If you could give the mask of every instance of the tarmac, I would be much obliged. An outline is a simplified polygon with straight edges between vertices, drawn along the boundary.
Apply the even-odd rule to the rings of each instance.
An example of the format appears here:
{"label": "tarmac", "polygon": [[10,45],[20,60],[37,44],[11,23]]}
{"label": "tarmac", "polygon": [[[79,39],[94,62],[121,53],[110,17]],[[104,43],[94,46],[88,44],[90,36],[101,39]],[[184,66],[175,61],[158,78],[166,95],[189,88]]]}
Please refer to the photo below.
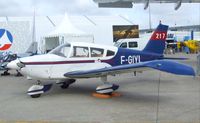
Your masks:
{"label": "tarmac", "polygon": [[[42,123],[68,123],[66,122],[75,123],[157,123],[200,123],[200,77],[178,76],[154,70],[152,71],[146,71],[142,73],[138,73],[135,77],[133,73],[114,76],[108,78],[108,81],[120,85],[120,89],[116,91],[121,94],[121,96],[104,99],[97,98],[92,96],[97,86],[102,84],[99,78],[91,79],[86,79],[78,80],[66,90],[62,90],[58,85],[54,85],[50,91],[44,94],[39,98],[31,98],[26,93],[29,87],[36,82],[33,80],[28,80],[24,77],[14,77],[15,72],[13,70],[11,76],[0,76],[0,122],[7,123],[25,123],[29,122],[33,123],[37,122]],[[175,57],[187,57],[191,59],[181,62],[183,62],[193,66],[196,70],[197,59],[196,58],[197,54],[176,54],[174,55],[168,55]],[[158,88],[159,90],[159,97],[158,94]]]}

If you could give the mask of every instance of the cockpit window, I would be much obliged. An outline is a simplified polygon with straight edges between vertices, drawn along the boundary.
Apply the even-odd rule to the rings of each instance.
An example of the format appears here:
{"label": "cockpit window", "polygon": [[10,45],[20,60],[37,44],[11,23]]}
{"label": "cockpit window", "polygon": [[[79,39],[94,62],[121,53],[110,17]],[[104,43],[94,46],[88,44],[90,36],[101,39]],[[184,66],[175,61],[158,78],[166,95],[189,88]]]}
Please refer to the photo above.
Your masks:
{"label": "cockpit window", "polygon": [[79,57],[89,57],[89,52],[88,47],[74,46],[73,49],[73,53],[72,51],[71,57],[76,57],[74,58]]}
{"label": "cockpit window", "polygon": [[115,52],[108,50],[107,51],[106,57],[107,56],[112,56],[116,53]]}
{"label": "cockpit window", "polygon": [[104,49],[98,48],[90,48],[91,53],[91,57],[103,57]]}
{"label": "cockpit window", "polygon": [[122,42],[115,42],[114,46],[119,47],[121,43]]}
{"label": "cockpit window", "polygon": [[54,54],[59,56],[66,57],[68,56],[70,50],[70,46],[72,45],[69,44],[66,44],[59,46],[48,53],[50,54]]}
{"label": "cockpit window", "polygon": [[123,48],[127,48],[127,42],[125,42],[121,44],[120,47]]}

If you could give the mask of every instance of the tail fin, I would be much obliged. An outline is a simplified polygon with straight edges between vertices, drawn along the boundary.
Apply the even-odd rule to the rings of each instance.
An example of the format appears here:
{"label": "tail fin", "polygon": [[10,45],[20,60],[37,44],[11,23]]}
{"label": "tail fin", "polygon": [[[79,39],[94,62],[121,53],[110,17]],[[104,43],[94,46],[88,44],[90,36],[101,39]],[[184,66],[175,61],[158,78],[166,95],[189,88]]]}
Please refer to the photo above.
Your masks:
{"label": "tail fin", "polygon": [[146,46],[143,50],[144,51],[156,53],[161,54],[163,54],[165,47],[165,43],[167,35],[168,26],[166,25],[159,24],[157,28],[152,35],[149,41]]}
{"label": "tail fin", "polygon": [[26,53],[37,54],[37,50],[38,44],[37,42],[32,42],[28,49],[27,48]]}

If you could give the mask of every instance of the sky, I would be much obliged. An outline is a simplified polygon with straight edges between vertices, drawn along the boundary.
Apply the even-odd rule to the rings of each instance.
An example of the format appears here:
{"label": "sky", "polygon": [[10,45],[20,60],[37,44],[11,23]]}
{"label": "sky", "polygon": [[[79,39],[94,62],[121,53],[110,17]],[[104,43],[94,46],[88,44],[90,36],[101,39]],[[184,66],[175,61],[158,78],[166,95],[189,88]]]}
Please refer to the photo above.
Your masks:
{"label": "sky", "polygon": [[[135,4],[134,3],[133,8],[124,9],[104,8],[98,8],[97,4],[92,1],[94,0],[1,0],[0,5],[1,10],[0,12],[0,16],[31,16],[33,15],[33,11],[34,7],[36,11],[36,16],[56,15],[60,15],[65,13],[66,12],[71,16],[75,15],[100,16],[108,16],[119,15],[123,16],[132,22],[132,23],[140,25],[147,28],[149,27],[149,9],[145,10],[143,9],[144,5],[142,4]],[[179,8],[176,12],[174,9],[174,4],[150,4],[151,17],[151,21],[152,27],[156,27],[160,20],[163,21],[161,22],[171,26],[194,25],[200,24],[200,5],[199,3],[195,4],[194,3],[192,4],[182,4],[181,8]]]}

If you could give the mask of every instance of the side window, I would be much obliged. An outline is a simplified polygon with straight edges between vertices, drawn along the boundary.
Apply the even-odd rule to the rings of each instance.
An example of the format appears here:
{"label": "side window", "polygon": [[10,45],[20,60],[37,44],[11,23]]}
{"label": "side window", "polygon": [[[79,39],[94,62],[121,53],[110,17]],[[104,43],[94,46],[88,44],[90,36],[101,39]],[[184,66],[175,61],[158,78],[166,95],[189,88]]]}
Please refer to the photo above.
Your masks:
{"label": "side window", "polygon": [[89,57],[89,52],[88,47],[75,46],[74,45],[73,50],[71,57]]}
{"label": "side window", "polygon": [[129,42],[129,48],[137,48],[138,47],[138,43],[136,42]]}
{"label": "side window", "polygon": [[64,57],[67,57],[70,50],[70,47],[64,47],[61,49],[61,53],[60,56],[62,53]]}
{"label": "side window", "polygon": [[125,42],[121,44],[120,47],[123,48],[127,48],[127,43]]}
{"label": "side window", "polygon": [[90,48],[91,52],[91,57],[103,57],[104,49],[98,48]]}
{"label": "side window", "polygon": [[107,51],[106,57],[107,56],[112,56],[116,53],[115,52],[108,50]]}

